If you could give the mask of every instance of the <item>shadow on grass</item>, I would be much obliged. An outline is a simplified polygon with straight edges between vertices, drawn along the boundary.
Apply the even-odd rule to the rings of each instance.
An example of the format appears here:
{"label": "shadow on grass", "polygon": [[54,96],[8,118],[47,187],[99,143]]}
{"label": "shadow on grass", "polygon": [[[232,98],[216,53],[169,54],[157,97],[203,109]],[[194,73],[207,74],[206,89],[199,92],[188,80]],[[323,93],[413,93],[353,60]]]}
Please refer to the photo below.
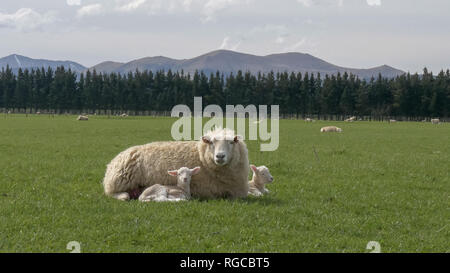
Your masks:
{"label": "shadow on grass", "polygon": [[233,203],[250,204],[271,205],[275,205],[279,206],[284,204],[285,202],[282,200],[267,196],[261,197],[256,197],[250,196],[246,198],[231,199],[227,198],[209,199],[197,199],[199,198],[191,199],[200,202],[206,202],[217,201]]}

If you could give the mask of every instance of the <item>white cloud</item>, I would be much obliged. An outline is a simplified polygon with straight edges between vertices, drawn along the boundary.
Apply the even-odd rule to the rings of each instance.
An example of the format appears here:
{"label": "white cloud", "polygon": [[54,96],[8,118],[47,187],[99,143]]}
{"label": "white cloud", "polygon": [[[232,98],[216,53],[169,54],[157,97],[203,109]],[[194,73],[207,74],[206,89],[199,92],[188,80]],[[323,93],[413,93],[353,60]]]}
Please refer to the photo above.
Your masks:
{"label": "white cloud", "polygon": [[368,5],[373,6],[380,6],[381,4],[381,0],[366,0]]}
{"label": "white cloud", "polygon": [[218,12],[230,7],[244,4],[246,5],[253,1],[251,0],[208,0],[207,2],[203,4],[202,14],[205,16],[202,21],[206,22],[214,20]]}
{"label": "white cloud", "polygon": [[55,21],[54,12],[49,12],[45,14],[41,14],[29,8],[21,8],[12,14],[0,13],[0,27],[17,29],[21,31],[26,31],[38,29],[44,25],[49,24]]}
{"label": "white cloud", "polygon": [[296,0],[301,4],[302,4],[306,7],[310,7],[314,5],[332,5],[343,6],[344,4],[344,0]]}
{"label": "white cloud", "polygon": [[223,40],[223,41],[219,49],[224,49],[236,51],[239,47],[241,43],[241,41],[235,41],[233,42],[230,37],[226,36]]}
{"label": "white cloud", "polygon": [[101,4],[90,4],[92,5],[87,5],[80,8],[77,12],[77,17],[81,18],[81,17],[94,15],[98,15],[102,13],[103,12],[103,8]]}
{"label": "white cloud", "polygon": [[124,12],[129,12],[137,9],[142,6],[142,5],[146,3],[147,0],[135,0],[131,1],[127,1],[129,2],[116,8],[116,10]]}
{"label": "white cloud", "polygon": [[77,6],[81,5],[81,0],[68,0],[66,1],[69,6]]}

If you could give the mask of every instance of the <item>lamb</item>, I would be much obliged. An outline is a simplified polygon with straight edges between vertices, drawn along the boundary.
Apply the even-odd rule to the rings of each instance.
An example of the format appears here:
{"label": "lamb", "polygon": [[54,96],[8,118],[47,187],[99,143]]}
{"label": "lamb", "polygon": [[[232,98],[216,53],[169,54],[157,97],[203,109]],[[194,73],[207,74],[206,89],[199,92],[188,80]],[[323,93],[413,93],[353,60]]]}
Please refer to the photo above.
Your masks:
{"label": "lamb", "polygon": [[248,180],[249,164],[247,147],[241,136],[235,135],[234,130],[218,128],[208,132],[197,141],[175,141],[155,142],[143,145],[131,147],[117,155],[107,166],[103,181],[104,191],[106,195],[125,201],[130,199],[129,191],[140,188],[146,188],[157,183],[164,185],[176,185],[176,178],[167,175],[167,169],[178,169],[184,166],[191,168],[195,166],[200,166],[202,170],[198,175],[193,177],[190,185],[192,197],[205,199],[212,198],[242,198],[248,195]]}
{"label": "lamb", "polygon": [[185,167],[183,167],[177,170],[169,171],[168,172],[169,175],[177,177],[177,186],[166,186],[158,184],[153,185],[148,188],[139,196],[139,200],[143,202],[154,201],[178,201],[187,200],[191,198],[190,187],[191,177],[195,175],[200,171],[200,167],[196,167],[192,169]]}
{"label": "lamb", "polygon": [[439,124],[440,122],[441,121],[437,118],[438,119],[431,119],[431,123],[434,124]]}
{"label": "lamb", "polygon": [[77,119],[79,121],[88,121],[89,118],[87,117],[89,116],[79,115]]}
{"label": "lamb", "polygon": [[320,132],[340,132],[344,131],[340,128],[335,126],[325,126],[327,127],[322,127],[320,130]]}
{"label": "lamb", "polygon": [[251,168],[253,172],[253,176],[251,181],[249,181],[249,190],[248,194],[251,195],[257,196],[261,196],[267,193],[269,193],[269,190],[265,188],[265,185],[274,181],[273,177],[270,173],[268,168],[265,166],[261,166],[257,167],[254,165],[250,165]]}

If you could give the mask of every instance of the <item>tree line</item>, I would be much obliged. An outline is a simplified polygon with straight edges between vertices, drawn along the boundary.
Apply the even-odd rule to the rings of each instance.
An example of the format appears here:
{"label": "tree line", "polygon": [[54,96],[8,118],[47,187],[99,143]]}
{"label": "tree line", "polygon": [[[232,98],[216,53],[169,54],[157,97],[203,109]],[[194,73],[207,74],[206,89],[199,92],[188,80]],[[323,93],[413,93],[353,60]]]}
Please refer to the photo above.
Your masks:
{"label": "tree line", "polygon": [[62,113],[70,110],[89,111],[103,110],[124,111],[170,111],[176,104],[185,104],[193,109],[193,96],[202,96],[204,105],[216,104],[225,109],[225,105],[280,105],[280,114],[315,115],[353,115],[427,117],[448,117],[450,113],[450,71],[442,71],[436,76],[425,68],[422,75],[414,74],[406,74],[390,79],[379,76],[369,80],[361,79],[351,74],[324,75],[308,73],[261,73],[253,74],[240,71],[235,74],[225,75],[219,72],[208,75],[202,72],[189,73],[168,71],[134,71],[125,75],[113,73],[109,74],[90,71],[78,75],[69,69],[60,66],[55,70],[48,68],[19,70],[15,75],[9,66],[0,71],[0,108],[30,111],[46,110]]}

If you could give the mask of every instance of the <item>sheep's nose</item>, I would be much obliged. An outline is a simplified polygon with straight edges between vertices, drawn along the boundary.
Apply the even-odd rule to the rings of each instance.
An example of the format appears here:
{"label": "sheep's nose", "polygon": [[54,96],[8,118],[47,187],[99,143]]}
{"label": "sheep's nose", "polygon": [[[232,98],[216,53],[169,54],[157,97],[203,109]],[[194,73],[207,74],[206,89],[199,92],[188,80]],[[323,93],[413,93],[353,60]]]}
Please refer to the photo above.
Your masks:
{"label": "sheep's nose", "polygon": [[225,158],[225,154],[223,153],[218,153],[220,154],[216,154],[216,158],[219,159],[224,159]]}

